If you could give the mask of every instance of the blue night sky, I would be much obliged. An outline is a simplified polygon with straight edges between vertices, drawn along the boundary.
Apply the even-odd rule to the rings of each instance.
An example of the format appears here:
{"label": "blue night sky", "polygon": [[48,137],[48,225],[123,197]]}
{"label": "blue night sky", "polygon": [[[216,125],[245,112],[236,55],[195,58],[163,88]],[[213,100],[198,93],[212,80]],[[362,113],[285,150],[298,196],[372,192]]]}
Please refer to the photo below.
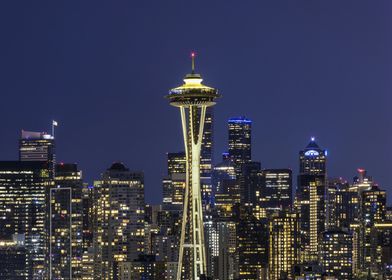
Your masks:
{"label": "blue night sky", "polygon": [[392,196],[392,109],[392,32],[391,1],[287,1],[1,1],[0,6],[0,113],[1,119],[0,160],[18,159],[17,147],[20,130],[50,131],[51,120],[55,118],[60,124],[56,132],[58,161],[78,163],[87,181],[92,182],[114,161],[122,161],[132,169],[145,171],[146,201],[157,203],[161,200],[161,178],[166,173],[165,152],[183,150],[179,112],[163,98],[169,89],[180,84],[184,75],[190,70],[189,52],[194,49],[198,54],[196,65],[206,84],[218,88],[222,96],[215,108],[215,159],[227,148],[227,118],[244,115],[253,120],[253,160],[260,160],[265,168],[291,167],[296,173],[298,166],[298,151],[306,146],[311,136],[316,136],[319,144],[329,152],[328,172],[330,176],[341,176],[351,181],[358,167],[363,167]]}

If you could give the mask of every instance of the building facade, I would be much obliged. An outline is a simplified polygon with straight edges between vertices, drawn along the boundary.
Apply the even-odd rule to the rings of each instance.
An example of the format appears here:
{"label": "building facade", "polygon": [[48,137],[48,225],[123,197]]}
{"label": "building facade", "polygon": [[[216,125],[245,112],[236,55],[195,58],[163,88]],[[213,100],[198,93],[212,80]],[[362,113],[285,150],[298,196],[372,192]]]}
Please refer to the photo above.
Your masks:
{"label": "building facade", "polygon": [[55,185],[49,189],[49,279],[82,279],[83,236],[83,185],[81,171],[78,169],[76,164],[64,164],[63,163],[55,165]]}
{"label": "building facade", "polygon": [[313,261],[317,259],[319,238],[325,230],[326,218],[326,197],[327,185],[326,162],[327,152],[319,147],[313,137],[304,150],[300,151],[299,158],[300,167],[296,195],[296,208],[299,214],[301,237],[301,255],[302,261]]}
{"label": "building facade", "polygon": [[53,136],[44,132],[36,132],[21,130],[21,137],[19,143],[19,161],[42,161],[48,163],[48,168],[52,177],[56,163],[55,140]]}
{"label": "building facade", "polygon": [[272,215],[269,222],[269,275],[271,280],[289,279],[293,279],[293,271],[294,265],[298,263],[300,259],[299,257],[300,251],[299,225],[298,218],[296,213],[291,213],[289,210],[278,212]]}
{"label": "building facade", "polygon": [[95,214],[94,259],[95,264],[94,271],[95,277],[102,279],[113,279],[118,271],[118,267],[121,262],[128,262],[138,258],[138,256],[144,252],[144,209],[145,205],[144,196],[144,181],[143,174],[139,172],[132,172],[121,163],[114,163],[111,167],[104,172],[100,181],[96,181],[94,187],[94,216]]}
{"label": "building facade", "polygon": [[46,263],[48,251],[47,241],[48,237],[47,226],[47,190],[53,186],[53,182],[50,178],[48,163],[43,161],[42,162],[32,161],[25,162],[17,161],[4,161],[0,163],[0,239],[11,240],[15,234],[23,237],[23,243],[26,250],[26,279],[46,278],[48,272]]}
{"label": "building facade", "polygon": [[331,230],[325,231],[322,235],[322,240],[320,244],[320,252],[321,256],[320,259],[325,273],[329,276],[333,276],[337,279],[353,279],[352,265],[353,261],[353,249],[352,236],[349,232],[340,230]]}

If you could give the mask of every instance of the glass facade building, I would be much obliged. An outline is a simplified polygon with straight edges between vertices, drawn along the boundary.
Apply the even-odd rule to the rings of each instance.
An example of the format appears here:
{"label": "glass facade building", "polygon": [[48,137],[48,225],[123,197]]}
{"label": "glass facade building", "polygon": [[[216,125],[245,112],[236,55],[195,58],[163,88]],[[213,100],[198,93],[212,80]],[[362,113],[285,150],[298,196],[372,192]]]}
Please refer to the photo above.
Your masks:
{"label": "glass facade building", "polygon": [[49,177],[48,162],[40,162],[2,161],[0,164],[0,239],[12,239],[14,235],[23,236],[23,242],[26,249],[26,279],[44,278],[47,277],[47,270],[46,259],[48,252],[47,240],[48,236],[47,228],[47,192],[54,182]]}

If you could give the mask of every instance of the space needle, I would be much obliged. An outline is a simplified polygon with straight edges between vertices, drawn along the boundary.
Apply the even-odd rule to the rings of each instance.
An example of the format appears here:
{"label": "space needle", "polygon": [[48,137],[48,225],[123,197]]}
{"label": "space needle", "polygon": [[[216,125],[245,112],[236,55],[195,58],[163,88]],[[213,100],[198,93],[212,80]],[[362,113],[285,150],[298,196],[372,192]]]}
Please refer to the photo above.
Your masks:
{"label": "space needle", "polygon": [[201,75],[195,72],[195,53],[191,52],[192,64],[192,72],[185,76],[183,85],[170,90],[166,98],[170,100],[170,105],[180,108],[182,126],[186,158],[186,182],[183,209],[177,273],[177,280],[185,279],[194,280],[198,280],[207,274],[206,269],[207,265],[204,232],[202,200],[200,185],[200,165],[201,149],[206,111],[207,107],[215,105],[215,99],[220,96],[216,89],[203,85]]}

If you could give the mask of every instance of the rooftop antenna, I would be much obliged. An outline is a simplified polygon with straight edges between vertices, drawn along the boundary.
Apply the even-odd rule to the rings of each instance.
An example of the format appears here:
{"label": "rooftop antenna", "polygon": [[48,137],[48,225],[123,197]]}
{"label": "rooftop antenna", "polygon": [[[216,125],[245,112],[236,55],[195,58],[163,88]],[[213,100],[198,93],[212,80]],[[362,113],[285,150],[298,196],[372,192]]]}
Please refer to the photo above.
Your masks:
{"label": "rooftop antenna", "polygon": [[195,57],[196,55],[194,51],[191,52],[192,67],[192,74],[196,73],[195,72]]}

